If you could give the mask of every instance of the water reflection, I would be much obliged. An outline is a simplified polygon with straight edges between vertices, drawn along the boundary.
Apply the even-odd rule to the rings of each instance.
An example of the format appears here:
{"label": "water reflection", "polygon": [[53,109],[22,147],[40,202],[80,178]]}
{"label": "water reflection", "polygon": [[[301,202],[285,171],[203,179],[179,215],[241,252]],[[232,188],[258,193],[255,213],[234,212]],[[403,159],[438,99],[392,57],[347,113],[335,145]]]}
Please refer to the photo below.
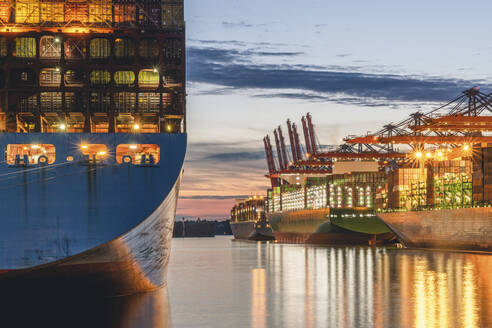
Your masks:
{"label": "water reflection", "polygon": [[[173,310],[173,321],[175,326],[244,327],[483,327],[491,325],[492,305],[492,256],[488,255],[361,247],[340,248],[295,246],[271,243],[265,244],[234,242],[218,238],[208,250],[215,254],[229,254],[222,259],[220,273],[201,262],[200,277],[194,284],[202,286],[206,281],[213,289],[213,304],[222,311],[216,313],[196,302],[196,296],[205,290],[195,290],[195,295],[179,293],[180,284],[172,280],[173,272],[183,269],[180,265],[188,265],[194,261],[190,258],[181,257],[178,266],[171,265],[170,291],[172,304],[186,300],[190,310],[200,314],[201,325],[184,315],[186,311],[184,307],[178,314]],[[234,288],[216,288],[214,281],[226,281],[231,277]],[[174,256],[185,255],[186,244],[180,244],[175,251]],[[190,252],[186,252],[186,256],[196,256]],[[202,259],[206,253],[199,252]]]}
{"label": "water reflection", "polygon": [[68,294],[58,295],[39,295],[20,292],[15,295],[1,295],[2,305],[0,309],[0,319],[3,327],[107,327],[130,328],[151,327],[162,328],[171,327],[171,321],[167,288],[162,288],[154,292],[124,297],[102,299],[98,298],[80,297]]}

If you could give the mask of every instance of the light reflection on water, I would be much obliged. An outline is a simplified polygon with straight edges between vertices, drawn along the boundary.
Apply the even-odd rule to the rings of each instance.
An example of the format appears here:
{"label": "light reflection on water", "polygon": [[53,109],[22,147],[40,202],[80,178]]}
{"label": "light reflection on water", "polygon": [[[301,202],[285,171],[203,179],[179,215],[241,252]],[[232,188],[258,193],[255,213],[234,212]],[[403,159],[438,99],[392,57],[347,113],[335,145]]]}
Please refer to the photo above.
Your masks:
{"label": "light reflection on water", "polygon": [[169,287],[172,321],[176,327],[425,327],[486,327],[492,325],[492,262],[491,255],[362,247],[337,248],[253,243],[232,241],[224,236],[213,239],[200,239],[174,240],[173,257],[170,264]]}
{"label": "light reflection on water", "polygon": [[[361,247],[321,247],[254,243],[233,241],[228,237],[200,239],[174,239],[167,286],[153,293],[100,301],[63,298],[52,303],[48,295],[20,295],[18,303],[0,293],[0,299],[9,302],[10,307],[0,306],[1,326],[24,327],[23,320],[29,320],[39,327],[171,327],[255,327],[348,327],[492,327],[492,255]],[[10,319],[15,319],[16,325],[4,325]]]}

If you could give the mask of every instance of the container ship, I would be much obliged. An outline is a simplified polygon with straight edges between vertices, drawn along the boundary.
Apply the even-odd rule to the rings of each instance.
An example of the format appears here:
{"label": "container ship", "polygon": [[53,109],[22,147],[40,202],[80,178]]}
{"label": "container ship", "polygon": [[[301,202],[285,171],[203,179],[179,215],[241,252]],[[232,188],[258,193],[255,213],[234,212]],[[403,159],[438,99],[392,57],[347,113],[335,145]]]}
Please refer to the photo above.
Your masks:
{"label": "container ship", "polygon": [[235,239],[240,239],[262,241],[274,240],[273,233],[269,222],[267,221],[265,213],[265,200],[264,196],[253,196],[247,199],[238,199],[231,211],[230,224]]}
{"label": "container ship", "polygon": [[306,243],[356,243],[365,242],[363,236],[373,235],[371,242],[390,241],[392,232],[404,246],[420,248],[435,248],[492,251],[492,136],[488,135],[492,128],[492,97],[476,88],[470,88],[446,104],[426,113],[417,112],[401,122],[388,124],[380,131],[360,137],[350,136],[344,139],[345,143],[328,151],[319,151],[310,116],[302,119],[306,143],[306,154],[302,153],[295,125],[288,121],[292,161],[288,158],[280,127],[274,131],[278,157],[275,162],[268,135],[264,141],[272,189],[268,190],[267,215],[278,241]]}
{"label": "container ship", "polygon": [[185,115],[185,31],[182,0],[88,0],[28,0],[0,1],[0,146],[6,154],[0,165],[0,222],[0,285],[4,288],[21,285],[40,286],[50,284],[69,291],[77,287],[107,295],[121,295],[152,290],[165,284],[176,205],[187,141]]}

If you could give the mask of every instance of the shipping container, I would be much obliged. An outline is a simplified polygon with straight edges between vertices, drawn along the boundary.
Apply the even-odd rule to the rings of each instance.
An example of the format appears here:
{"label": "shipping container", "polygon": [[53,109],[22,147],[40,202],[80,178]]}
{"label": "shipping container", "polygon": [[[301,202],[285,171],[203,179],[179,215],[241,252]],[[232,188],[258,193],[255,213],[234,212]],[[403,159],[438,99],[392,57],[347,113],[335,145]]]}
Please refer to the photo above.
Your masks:
{"label": "shipping container", "polygon": [[181,88],[182,86],[181,78],[180,77],[179,72],[175,71],[167,71],[162,75],[162,79],[163,87],[168,88]]}
{"label": "shipping container", "polygon": [[57,68],[43,68],[45,69],[41,69],[39,77],[39,85],[43,87],[59,87],[61,83],[61,74],[59,69]]}
{"label": "shipping container", "polygon": [[157,62],[159,57],[159,44],[158,40],[154,39],[146,38],[141,40],[140,39],[139,48],[139,56],[142,61],[147,62]]}
{"label": "shipping container", "polygon": [[61,41],[60,37],[56,36],[42,36],[40,39],[40,59],[44,59],[51,60],[51,59],[56,60],[61,58]]}
{"label": "shipping container", "polygon": [[171,65],[178,66],[182,63],[183,50],[183,42],[179,39],[173,38],[169,38],[164,41],[163,53],[164,63],[167,65]]}
{"label": "shipping container", "polygon": [[152,69],[144,69],[146,70],[142,70],[139,72],[138,79],[139,87],[144,88],[150,88],[155,89],[159,87],[159,73],[156,71]]}
{"label": "shipping container", "polygon": [[83,70],[77,70],[71,69],[73,70],[68,70],[65,72],[64,81],[65,86],[70,87],[81,87],[84,85],[85,81],[85,74]]}
{"label": "shipping container", "polygon": [[86,25],[89,21],[89,4],[84,0],[67,0],[65,4],[65,23],[70,24],[80,23]]}
{"label": "shipping container", "polygon": [[114,79],[116,86],[133,86],[135,82],[135,73],[132,71],[116,71],[114,74]]}
{"label": "shipping container", "polygon": [[62,93],[60,92],[41,92],[40,95],[40,110],[44,112],[53,112],[62,111]]}
{"label": "shipping container", "polygon": [[65,110],[69,112],[82,112],[83,110],[82,106],[83,102],[83,96],[81,92],[65,92]]}
{"label": "shipping container", "polygon": [[111,45],[109,40],[105,38],[95,38],[91,40],[90,41],[90,58],[93,59],[108,59],[111,53]]}
{"label": "shipping container", "polygon": [[0,3],[0,22],[5,24],[10,22],[11,12],[12,14],[12,8],[11,1],[5,0],[1,0]]}
{"label": "shipping container", "polygon": [[15,69],[11,70],[10,75],[10,83],[15,87],[21,88],[26,87],[33,87],[36,85],[37,81],[37,77],[35,74],[34,70],[29,68],[24,68],[26,69]]}
{"label": "shipping container", "polygon": [[7,57],[8,53],[9,45],[8,47],[8,42],[7,38],[3,37],[0,37],[0,58],[2,58]]}
{"label": "shipping container", "polygon": [[162,7],[161,0],[136,0],[137,6],[137,21],[138,25],[144,28],[153,28],[155,29],[160,27],[161,23]]}
{"label": "shipping container", "polygon": [[96,86],[104,86],[108,85],[111,81],[111,75],[109,71],[105,70],[95,70],[90,72],[90,79],[91,85]]}
{"label": "shipping container", "polygon": [[111,26],[112,20],[112,0],[89,0],[89,15],[88,19],[89,23],[96,25],[107,25]]}
{"label": "shipping container", "polygon": [[35,58],[37,54],[36,38],[32,37],[18,37],[14,39],[14,44],[13,55],[14,57],[25,58]]}
{"label": "shipping container", "polygon": [[132,39],[128,38],[116,38],[114,44],[114,52],[116,61],[132,62],[134,58],[135,54],[135,43]]}
{"label": "shipping container", "polygon": [[90,107],[92,112],[106,112],[110,110],[111,97],[110,93],[106,92],[91,92],[90,97]]}
{"label": "shipping container", "polygon": [[64,45],[64,53],[65,59],[70,60],[81,60],[85,58],[86,50],[86,44],[84,39],[80,38],[69,38],[65,40]]}
{"label": "shipping container", "polygon": [[131,26],[135,25],[136,21],[136,7],[135,0],[113,0],[113,21],[116,26]]}
{"label": "shipping container", "polygon": [[[38,98],[37,94],[30,94],[28,95],[19,95],[19,97],[18,102],[19,106],[18,110],[22,112],[37,112],[38,106]],[[9,102],[12,103],[17,103],[15,102]]]}
{"label": "shipping container", "polygon": [[133,92],[117,92],[113,94],[115,109],[120,112],[126,112],[135,111],[136,101],[136,94]]}
{"label": "shipping container", "polygon": [[147,93],[139,93],[138,96],[138,110],[141,112],[159,112],[160,108],[160,94],[158,93],[151,93],[145,92]]}
{"label": "shipping container", "polygon": [[40,18],[41,24],[46,25],[50,25],[62,23],[66,20],[64,15],[65,11],[64,0],[41,0],[40,5],[40,14],[41,14]]}
{"label": "shipping container", "polygon": [[15,22],[18,24],[40,24],[40,0],[15,0]]}
{"label": "shipping container", "polygon": [[183,26],[184,20],[184,9],[183,2],[173,1],[171,2],[167,1],[163,1],[162,8],[162,26],[169,28],[175,27],[179,28]]}

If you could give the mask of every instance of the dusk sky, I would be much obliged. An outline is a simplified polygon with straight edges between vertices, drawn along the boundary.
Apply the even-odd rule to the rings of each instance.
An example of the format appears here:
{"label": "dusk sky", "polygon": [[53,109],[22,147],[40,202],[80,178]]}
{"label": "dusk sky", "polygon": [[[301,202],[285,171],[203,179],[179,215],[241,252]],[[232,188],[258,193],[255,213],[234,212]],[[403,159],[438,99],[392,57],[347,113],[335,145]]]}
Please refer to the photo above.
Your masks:
{"label": "dusk sky", "polygon": [[317,0],[297,1],[283,0],[185,0],[185,17],[187,25],[187,57],[188,83],[187,114],[189,145],[177,216],[226,219],[236,198],[256,193],[264,194],[270,183],[264,176],[267,171],[262,138],[280,124],[284,129],[287,117],[299,125],[301,116],[308,112],[312,114],[318,139],[322,145],[338,145],[344,136],[377,131],[383,124],[403,120],[410,112],[424,111],[453,98],[466,88],[480,86],[487,92],[492,92],[492,44],[490,40],[492,3],[488,1],[474,1],[472,6],[464,1],[337,1]]}

